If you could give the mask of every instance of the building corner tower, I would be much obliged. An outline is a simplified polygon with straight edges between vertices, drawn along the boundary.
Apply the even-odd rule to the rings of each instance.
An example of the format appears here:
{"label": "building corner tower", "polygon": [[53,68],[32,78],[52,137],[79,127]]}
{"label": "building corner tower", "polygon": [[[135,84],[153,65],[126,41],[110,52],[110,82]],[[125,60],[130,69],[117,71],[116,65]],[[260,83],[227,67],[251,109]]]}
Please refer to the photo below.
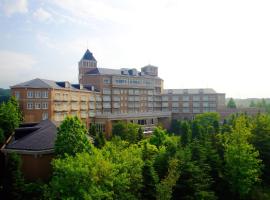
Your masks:
{"label": "building corner tower", "polygon": [[89,71],[91,71],[91,69],[96,68],[97,68],[97,62],[93,55],[89,50],[88,48],[79,62],[78,64],[79,72],[79,78],[78,76],[79,83],[83,83],[82,82],[83,75]]}

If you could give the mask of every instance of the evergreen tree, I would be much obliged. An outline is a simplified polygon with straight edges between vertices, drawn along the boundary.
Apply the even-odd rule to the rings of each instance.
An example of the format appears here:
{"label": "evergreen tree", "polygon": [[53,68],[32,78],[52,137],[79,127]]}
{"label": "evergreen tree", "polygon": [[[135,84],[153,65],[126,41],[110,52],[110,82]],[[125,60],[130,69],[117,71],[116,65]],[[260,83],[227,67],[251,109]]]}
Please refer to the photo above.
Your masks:
{"label": "evergreen tree", "polygon": [[3,189],[5,197],[9,200],[18,199],[18,200],[23,199],[24,181],[23,176],[21,172],[21,167],[22,163],[20,158],[17,154],[13,153],[10,153],[8,156],[6,169],[5,171]]}
{"label": "evergreen tree", "polygon": [[226,179],[230,186],[232,192],[237,196],[241,198],[246,197],[251,190],[254,184],[258,182],[261,170],[262,164],[260,159],[258,159],[259,153],[248,141],[251,135],[249,127],[247,127],[247,123],[244,116],[240,116],[235,120],[235,124],[233,129],[231,133],[224,135],[225,139],[224,148],[225,146],[224,160],[225,158],[225,165]]}
{"label": "evergreen tree", "polygon": [[97,129],[96,124],[91,124],[89,130],[89,135],[94,138],[97,136]]}
{"label": "evergreen tree", "polygon": [[230,99],[227,104],[227,107],[230,108],[236,108],[236,104],[233,98],[230,98]]}
{"label": "evergreen tree", "polygon": [[94,139],[94,143],[95,147],[100,148],[101,148],[105,145],[106,141],[104,134],[101,132],[100,131]]}
{"label": "evergreen tree", "polygon": [[256,105],[254,101],[252,99],[249,106],[250,107],[256,107]]}
{"label": "evergreen tree", "polygon": [[143,200],[155,200],[156,198],[156,185],[158,182],[158,178],[156,173],[153,167],[153,163],[149,160],[145,160],[144,165],[142,169],[143,185],[142,192],[141,192]]}
{"label": "evergreen tree", "polygon": [[189,144],[190,144],[190,143],[192,139],[192,133],[189,123],[187,121],[183,121],[181,124],[181,141],[183,146],[185,146]]}
{"label": "evergreen tree", "polygon": [[139,126],[138,133],[138,141],[142,140],[144,137],[143,129],[140,127]]}
{"label": "evergreen tree", "polygon": [[259,152],[260,153],[260,157],[262,160],[264,164],[263,173],[263,180],[270,184],[270,116],[260,114],[255,118],[252,129],[252,142],[255,147]]}

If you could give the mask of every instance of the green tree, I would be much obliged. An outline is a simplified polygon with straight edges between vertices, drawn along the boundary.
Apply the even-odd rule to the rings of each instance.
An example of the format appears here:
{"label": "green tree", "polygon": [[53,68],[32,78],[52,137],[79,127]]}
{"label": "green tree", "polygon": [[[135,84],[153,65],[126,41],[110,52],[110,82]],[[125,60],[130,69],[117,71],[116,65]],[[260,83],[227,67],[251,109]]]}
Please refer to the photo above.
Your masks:
{"label": "green tree", "polygon": [[0,128],[5,131],[4,132],[5,137],[8,138],[13,131],[14,133],[15,128],[19,127],[19,123],[20,124],[22,120],[22,116],[20,111],[18,105],[17,101],[16,101],[13,96],[7,103],[2,103],[0,106]]}
{"label": "green tree", "polygon": [[7,199],[23,199],[24,181],[23,176],[21,171],[21,167],[22,163],[20,158],[17,154],[13,153],[10,153],[8,156],[4,179],[3,190]]}
{"label": "green tree", "polygon": [[144,165],[142,171],[143,182],[143,186],[141,194],[142,194],[142,199],[145,200],[152,200],[156,199],[156,185],[158,182],[158,177],[154,169],[153,164],[150,160],[146,160],[145,162],[144,160]]}
{"label": "green tree", "polygon": [[5,141],[5,137],[4,132],[0,127],[0,146],[2,146],[2,145]]}
{"label": "green tree", "polygon": [[225,139],[224,146],[225,150],[224,154],[225,166],[226,177],[225,177],[228,182],[233,193],[241,198],[246,196],[251,190],[254,184],[258,182],[261,171],[261,160],[257,157],[259,157],[259,152],[255,150],[255,149],[248,141],[251,135],[250,128],[246,126],[248,125],[244,116],[241,116],[236,119],[234,127],[231,133],[224,135]]}
{"label": "green tree", "polygon": [[256,105],[254,101],[252,99],[249,106],[250,107],[256,107]]}
{"label": "green tree", "polygon": [[113,192],[112,188],[113,184],[114,174],[112,173],[113,169],[113,164],[104,158],[99,152],[95,152],[95,154],[81,153],[77,153],[74,157],[68,155],[63,159],[56,159],[52,161],[53,169],[53,176],[48,188],[45,192],[45,199],[108,199],[113,199]]}
{"label": "green tree", "polygon": [[144,135],[142,127],[139,127],[138,132],[138,141],[142,140],[144,137]]}
{"label": "green tree", "polygon": [[114,124],[113,127],[113,131],[112,129],[113,136],[118,136],[122,139],[127,141],[131,143],[136,143],[139,139],[139,134],[138,136],[139,131],[139,127],[141,127],[137,124],[131,123],[126,123],[121,121],[119,122]]}
{"label": "green tree", "polygon": [[230,99],[227,104],[227,107],[230,108],[236,108],[236,104],[233,98],[230,98]]}
{"label": "green tree", "polygon": [[97,136],[97,129],[96,124],[91,124],[89,130],[89,135],[94,138],[95,137]]}
{"label": "green tree", "polygon": [[252,132],[252,137],[251,139],[252,143],[259,152],[260,153],[260,157],[262,160],[264,164],[263,173],[263,180],[270,184],[270,116],[266,115],[261,115],[261,114],[256,116],[254,120],[253,125],[251,132]]}
{"label": "green tree", "polygon": [[97,148],[101,148],[105,145],[106,141],[104,134],[101,132],[99,132],[94,139],[94,144]]}
{"label": "green tree", "polygon": [[150,143],[156,146],[157,146],[157,148],[161,147],[164,143],[166,138],[167,138],[168,135],[167,135],[166,131],[158,127],[156,127],[153,132],[153,134],[150,139]]}
{"label": "green tree", "polygon": [[159,200],[168,200],[172,199],[172,194],[173,188],[178,180],[180,175],[179,170],[179,163],[178,159],[171,159],[169,163],[168,173],[166,177],[159,183],[158,183],[156,187],[157,189],[156,199]]}
{"label": "green tree", "polygon": [[183,146],[187,146],[186,145],[190,144],[190,143],[192,139],[192,133],[190,125],[187,121],[183,121],[181,124],[181,141]]}
{"label": "green tree", "polygon": [[89,139],[87,136],[87,130],[86,128],[77,117],[73,117],[70,116],[66,117],[64,121],[63,121],[58,129],[57,136],[55,143],[55,154],[61,157],[67,155],[65,154],[74,156],[77,153],[86,152],[90,152],[91,148],[91,144]]}
{"label": "green tree", "polygon": [[120,121],[118,122],[113,124],[112,131],[112,135],[115,136],[119,136],[120,138],[124,138],[126,134],[127,130],[126,125],[126,123],[122,121]]}

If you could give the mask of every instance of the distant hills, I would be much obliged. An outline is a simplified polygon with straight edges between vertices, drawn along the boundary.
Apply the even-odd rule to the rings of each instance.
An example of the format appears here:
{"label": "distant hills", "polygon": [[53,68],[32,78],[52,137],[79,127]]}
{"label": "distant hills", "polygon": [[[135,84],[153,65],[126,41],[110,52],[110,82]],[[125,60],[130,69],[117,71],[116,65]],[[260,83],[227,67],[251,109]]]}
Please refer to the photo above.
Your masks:
{"label": "distant hills", "polygon": [[[256,104],[262,101],[264,99],[262,98],[251,98],[243,99],[233,98],[235,102],[237,107],[239,108],[243,108],[250,107],[250,105],[252,101]],[[264,98],[265,102],[268,104],[270,104],[270,98]],[[227,104],[230,98],[226,98],[226,104]]]}
{"label": "distant hills", "polygon": [[0,88],[0,103],[1,103],[8,100],[10,96],[10,89],[6,89]]}

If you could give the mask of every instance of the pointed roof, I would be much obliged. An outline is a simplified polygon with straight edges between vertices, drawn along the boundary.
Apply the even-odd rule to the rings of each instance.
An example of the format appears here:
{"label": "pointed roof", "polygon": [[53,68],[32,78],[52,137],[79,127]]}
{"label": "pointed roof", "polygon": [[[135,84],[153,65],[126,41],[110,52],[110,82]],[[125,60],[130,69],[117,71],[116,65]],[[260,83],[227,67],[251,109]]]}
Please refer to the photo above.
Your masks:
{"label": "pointed roof", "polygon": [[90,49],[87,49],[84,55],[81,60],[89,60],[96,61],[96,60],[93,55],[89,50]]}

